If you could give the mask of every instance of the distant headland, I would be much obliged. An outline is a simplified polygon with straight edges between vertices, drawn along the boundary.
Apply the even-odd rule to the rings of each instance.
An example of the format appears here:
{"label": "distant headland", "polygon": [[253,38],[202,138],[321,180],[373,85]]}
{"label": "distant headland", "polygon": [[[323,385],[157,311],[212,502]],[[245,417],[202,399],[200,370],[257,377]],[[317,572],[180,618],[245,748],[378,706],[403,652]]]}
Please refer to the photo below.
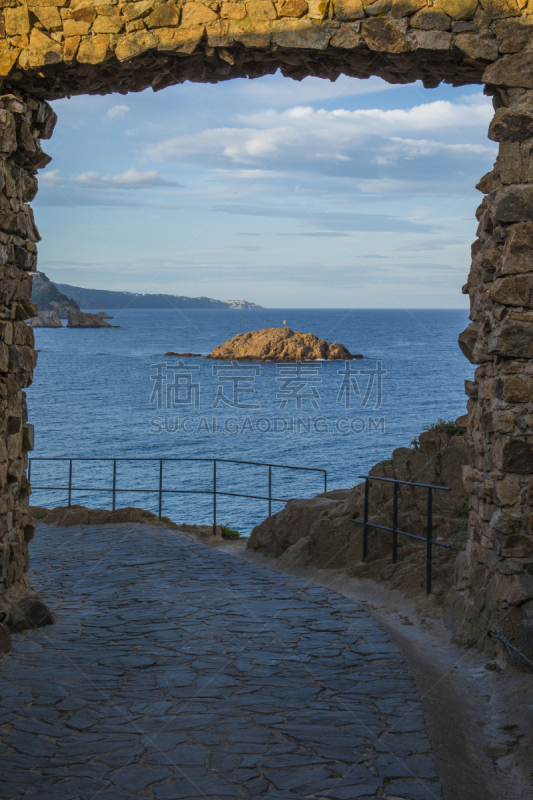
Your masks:
{"label": "distant headland", "polygon": [[[222,301],[207,297],[198,297],[194,298],[167,294],[145,294],[117,291],[90,289],[52,282],[54,286],[62,293],[76,302],[83,309],[119,309],[123,308],[166,309],[176,308],[181,309],[261,309],[259,305],[243,300],[234,300]],[[38,300],[33,300],[39,305]]]}

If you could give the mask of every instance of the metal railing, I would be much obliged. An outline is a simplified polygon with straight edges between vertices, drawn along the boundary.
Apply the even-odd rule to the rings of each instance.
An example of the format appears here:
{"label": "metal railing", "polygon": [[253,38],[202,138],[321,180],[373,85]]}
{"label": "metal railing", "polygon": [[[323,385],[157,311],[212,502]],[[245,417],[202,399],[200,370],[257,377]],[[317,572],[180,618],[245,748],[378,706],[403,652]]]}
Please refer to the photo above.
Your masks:
{"label": "metal railing", "polygon": [[[450,549],[451,545],[433,540],[432,536],[433,530],[432,518],[433,512],[433,490],[451,491],[449,487],[445,487],[366,475],[358,476],[365,479],[364,502],[364,513],[363,520],[352,519],[348,521],[363,525],[363,560],[366,560],[368,553],[368,528],[376,528],[392,532],[392,552],[393,564],[397,563],[398,535],[418,540],[426,543],[426,593],[430,594],[432,590],[432,547],[436,545]],[[399,484],[425,488],[428,490],[427,513],[427,529],[425,538],[398,529],[398,488]],[[369,480],[394,483],[393,493],[392,528],[369,522],[368,516],[369,508]]]}
{"label": "metal railing", "polygon": [[[291,498],[281,499],[272,496],[272,469],[285,469],[310,472],[318,472],[323,474],[324,486],[324,492],[327,492],[327,473],[325,469],[227,459],[195,458],[184,457],[179,458],[105,458],[34,457],[29,459],[28,468],[28,480],[31,480],[31,472],[32,462],[69,462],[68,486],[31,486],[35,490],[64,491],[68,492],[68,506],[71,506],[72,492],[112,492],[112,510],[116,509],[116,494],[123,492],[154,493],[158,494],[158,514],[160,521],[162,517],[162,503],[164,494],[211,494],[213,498],[213,534],[216,535],[217,496],[222,496],[246,498],[262,500],[268,500],[268,516],[272,516],[272,502],[285,503]],[[264,496],[241,493],[220,491],[217,487],[217,467],[218,463],[260,466],[268,467],[268,495]],[[163,465],[167,462],[213,462],[212,489],[173,489],[164,488],[164,476]],[[122,488],[117,485],[117,463],[155,462],[159,464],[158,488],[151,489],[141,488]],[[111,488],[101,487],[81,487],[73,486],[73,462],[98,462],[113,463]]]}

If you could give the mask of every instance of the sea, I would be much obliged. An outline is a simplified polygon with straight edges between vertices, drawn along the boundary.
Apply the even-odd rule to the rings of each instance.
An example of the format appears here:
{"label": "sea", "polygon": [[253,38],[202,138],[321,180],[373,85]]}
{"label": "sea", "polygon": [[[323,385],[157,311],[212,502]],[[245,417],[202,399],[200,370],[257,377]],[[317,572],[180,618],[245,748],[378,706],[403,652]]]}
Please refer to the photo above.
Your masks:
{"label": "sea", "polygon": [[[114,481],[116,508],[132,504],[158,513],[161,486],[161,513],[180,523],[211,524],[213,520],[213,481],[216,468],[216,521],[245,534],[291,497],[310,497],[326,489],[353,487],[377,461],[389,458],[396,447],[409,447],[426,425],[465,414],[464,379],[472,379],[474,367],[467,362],[457,344],[457,336],[468,324],[467,310],[414,310],[272,309],[250,310],[109,309],[111,329],[35,329],[38,362],[32,386],[27,389],[29,420],[35,427],[35,449],[31,454],[32,504],[50,507],[67,504],[70,471],[71,502],[98,508],[111,508]],[[214,361],[204,357],[238,333],[285,325],[293,330],[313,333],[329,342],[337,341],[364,358],[347,362],[310,362],[298,364]],[[193,353],[195,357],[166,356],[167,351]]]}

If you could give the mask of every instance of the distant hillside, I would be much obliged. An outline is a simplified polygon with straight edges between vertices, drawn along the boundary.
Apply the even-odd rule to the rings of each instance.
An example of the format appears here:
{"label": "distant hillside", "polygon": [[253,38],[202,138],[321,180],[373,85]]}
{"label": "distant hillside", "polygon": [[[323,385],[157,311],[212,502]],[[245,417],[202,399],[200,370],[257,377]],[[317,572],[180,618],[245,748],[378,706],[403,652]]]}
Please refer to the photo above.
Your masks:
{"label": "distant hillside", "polygon": [[88,289],[60,283],[54,283],[55,287],[61,292],[74,300],[81,308],[94,309],[147,308],[151,309],[180,308],[205,308],[223,309],[234,308],[257,309],[262,307],[255,304],[240,300],[222,301],[206,297],[193,298],[166,294],[141,294],[128,292]]}
{"label": "distant hillside", "polygon": [[32,294],[32,301],[37,304],[39,312],[48,312],[55,311],[60,318],[67,318],[69,314],[79,312],[79,306],[75,301],[59,291],[57,287],[52,283],[43,272],[33,273]]}

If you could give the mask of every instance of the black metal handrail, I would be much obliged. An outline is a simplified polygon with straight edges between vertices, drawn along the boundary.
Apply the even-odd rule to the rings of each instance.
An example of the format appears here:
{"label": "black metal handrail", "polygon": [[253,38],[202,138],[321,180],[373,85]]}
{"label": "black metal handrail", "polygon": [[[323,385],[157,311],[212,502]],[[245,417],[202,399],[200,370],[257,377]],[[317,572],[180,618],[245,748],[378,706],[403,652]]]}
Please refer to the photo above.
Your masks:
{"label": "black metal handrail", "polygon": [[[76,491],[99,492],[112,492],[112,511],[116,508],[116,493],[128,492],[156,493],[159,497],[159,521],[162,517],[162,502],[163,494],[211,494],[213,498],[213,534],[216,535],[217,496],[241,497],[253,499],[268,500],[269,517],[272,513],[272,502],[286,503],[290,498],[277,498],[272,496],[272,468],[319,472],[323,474],[324,484],[324,492],[327,492],[327,470],[319,468],[313,468],[242,460],[183,457],[167,458],[130,457],[120,458],[74,457],[31,457],[28,462],[28,480],[31,480],[31,467],[33,461],[46,461],[53,462],[62,461],[69,462],[69,473],[68,486],[31,486],[34,490],[68,491],[68,507],[71,507],[72,492]],[[225,463],[268,467],[268,496],[263,496],[232,492],[225,492],[217,489],[217,463]],[[163,462],[183,462],[213,462],[212,490],[193,489],[163,489]],[[117,487],[117,462],[142,462],[159,462],[159,487],[154,489],[122,488]],[[95,487],[77,487],[72,485],[73,462],[113,462],[112,488]]]}
{"label": "black metal handrail", "polygon": [[[392,532],[392,544],[393,564],[397,563],[397,536],[399,535],[425,542],[427,547],[426,558],[426,591],[429,595],[432,590],[432,549],[433,545],[450,548],[450,544],[434,541],[432,537],[432,530],[433,490],[439,490],[450,491],[450,487],[446,487],[367,475],[358,476],[365,479],[364,502],[364,515],[363,520],[351,519],[349,521],[363,525],[363,560],[366,560],[368,553],[368,528],[376,528]],[[428,490],[427,518],[427,534],[425,538],[414,534],[399,530],[397,525],[398,521],[398,488],[399,484],[425,488]],[[389,482],[394,484],[393,495],[393,527],[388,527],[369,522],[368,518],[369,504],[369,480],[375,480],[383,482]]]}

